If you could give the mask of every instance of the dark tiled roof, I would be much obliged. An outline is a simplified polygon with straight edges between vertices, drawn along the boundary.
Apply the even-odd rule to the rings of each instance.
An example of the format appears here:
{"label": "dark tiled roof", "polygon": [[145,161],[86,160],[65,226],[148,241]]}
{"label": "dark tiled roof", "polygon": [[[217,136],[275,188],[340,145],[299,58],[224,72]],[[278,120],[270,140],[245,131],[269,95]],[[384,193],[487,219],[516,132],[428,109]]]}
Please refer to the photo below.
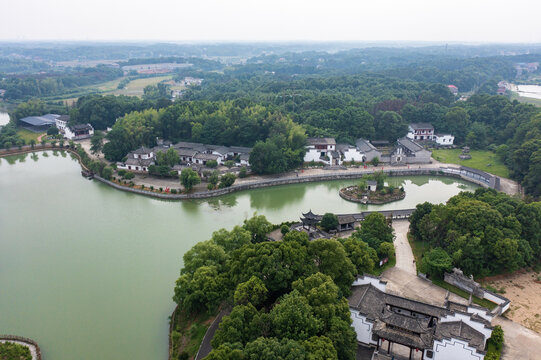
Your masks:
{"label": "dark tiled roof", "polygon": [[354,146],[347,144],[337,144],[336,147],[338,151],[343,152],[347,151],[348,149],[355,148]]}
{"label": "dark tiled roof", "polygon": [[475,348],[480,352],[483,352],[485,346],[484,341],[484,335],[478,331],[461,321],[456,321],[452,322],[442,322],[437,325],[435,334],[435,338],[439,340],[446,338],[448,339],[453,338],[458,338],[467,341],[469,345]]}
{"label": "dark tiled roof", "polygon": [[368,180],[367,182],[367,186],[368,185],[370,186],[377,185],[377,181],[372,180]]}
{"label": "dark tiled roof", "polygon": [[[446,322],[436,321],[431,322],[431,318],[442,318],[453,313],[453,311],[440,307],[405,298],[400,296],[386,293],[369,284],[353,286],[351,295],[348,299],[349,307],[358,311],[374,323],[373,333],[381,337],[407,346],[423,349],[431,349],[434,339],[442,340],[444,338],[458,338],[466,341],[480,352],[484,350],[484,335],[461,321]],[[487,324],[487,320],[480,321],[473,314],[468,314],[476,321]],[[395,312],[399,309],[406,310],[406,314]],[[409,316],[409,311],[415,312],[418,316]]]}
{"label": "dark tiled roof", "polygon": [[195,155],[194,158],[202,160],[217,160],[221,157],[219,155],[202,153],[199,153]]}
{"label": "dark tiled roof", "polygon": [[398,139],[398,144],[402,145],[403,146],[413,153],[418,152],[424,149],[422,146],[409,139],[405,137]]}
{"label": "dark tiled roof", "polygon": [[194,156],[198,152],[192,149],[182,148],[180,148],[176,150],[180,157],[181,156]]}
{"label": "dark tiled roof", "polygon": [[307,139],[307,143],[310,145],[336,145],[336,142],[334,138],[330,138],[328,137],[326,138],[309,138]]}
{"label": "dark tiled roof", "polygon": [[70,120],[70,116],[68,115],[61,115],[56,119],[63,121],[68,121]]}
{"label": "dark tiled roof", "polygon": [[152,150],[147,148],[143,146],[142,147],[134,151],[133,152],[133,153],[138,154],[149,154],[153,151]]}
{"label": "dark tiled roof", "polygon": [[364,152],[377,151],[377,150],[369,141],[365,139],[359,138],[356,142],[356,146],[360,151]]}
{"label": "dark tiled roof", "polygon": [[429,123],[413,123],[408,125],[415,130],[429,129],[433,130],[435,128]]}
{"label": "dark tiled roof", "polygon": [[341,224],[346,224],[353,223],[356,221],[354,217],[351,215],[337,215],[338,223]]}
{"label": "dark tiled roof", "polygon": [[89,124],[74,124],[76,125],[69,126],[70,130],[75,131],[88,131],[92,130],[92,126]]}
{"label": "dark tiled roof", "polygon": [[203,144],[202,143],[186,142],[179,142],[175,144],[174,143],[173,147],[178,149],[182,148],[189,149],[194,149],[194,148],[203,146]]}
{"label": "dark tiled roof", "polygon": [[245,153],[249,154],[250,153],[252,149],[248,147],[234,146],[230,146],[229,149],[231,152],[238,153]]}
{"label": "dark tiled roof", "polygon": [[154,160],[152,159],[128,158],[125,163],[127,165],[149,166],[153,164],[154,162]]}

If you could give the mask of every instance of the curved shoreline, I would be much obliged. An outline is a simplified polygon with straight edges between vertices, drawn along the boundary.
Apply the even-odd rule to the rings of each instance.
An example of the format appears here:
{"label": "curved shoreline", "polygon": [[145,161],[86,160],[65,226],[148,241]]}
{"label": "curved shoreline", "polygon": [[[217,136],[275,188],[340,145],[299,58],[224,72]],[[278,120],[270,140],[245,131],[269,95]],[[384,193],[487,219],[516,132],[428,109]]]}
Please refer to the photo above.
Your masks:
{"label": "curved shoreline", "polygon": [[[388,176],[420,176],[424,175],[450,177],[461,179],[468,182],[485,187],[499,189],[478,180],[452,172],[444,171],[444,169],[453,168],[457,169],[460,167],[455,164],[441,164],[441,167],[434,167],[402,169],[373,169],[361,171],[337,172],[330,170],[328,174],[298,176],[292,177],[292,176],[274,179],[264,180],[260,180],[233,185],[227,188],[212,190],[204,192],[198,192],[187,194],[175,194],[159,193],[148,190],[142,190],[120,185],[94,174],[94,179],[118,190],[156,198],[164,200],[182,200],[205,199],[221,196],[235,192],[275,186],[315,182],[356,179],[361,178],[363,175],[372,174],[378,171],[382,171]],[[83,164],[79,155],[74,149],[63,147],[63,148],[48,146],[42,147],[37,145],[34,149],[27,148],[10,152],[5,151],[0,153],[0,157],[50,150],[61,150],[68,151],[76,156],[81,167],[88,170]],[[483,172],[488,176],[500,178],[488,173]]]}

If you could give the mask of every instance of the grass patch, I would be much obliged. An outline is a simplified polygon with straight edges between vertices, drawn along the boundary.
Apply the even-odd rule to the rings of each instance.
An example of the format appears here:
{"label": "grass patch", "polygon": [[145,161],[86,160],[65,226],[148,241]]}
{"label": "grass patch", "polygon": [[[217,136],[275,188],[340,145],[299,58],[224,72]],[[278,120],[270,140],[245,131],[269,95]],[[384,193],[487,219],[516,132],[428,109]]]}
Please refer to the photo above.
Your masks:
{"label": "grass patch", "polygon": [[462,151],[461,149],[439,149],[437,150],[433,150],[432,157],[437,160],[444,163],[449,163],[461,165],[488,172],[501,177],[509,177],[509,170],[502,161],[498,158],[496,154],[490,151],[484,150],[471,150],[470,153],[473,159],[461,160],[459,157]]}
{"label": "grass patch", "polygon": [[498,350],[497,346],[490,341],[487,341],[487,353],[485,356],[485,358],[489,359],[493,359],[498,360],[501,358],[501,350]]}
{"label": "grass patch", "polygon": [[[447,283],[442,279],[431,279],[432,283],[445,289],[457,295],[466,299],[469,299],[470,294],[467,292]],[[477,304],[490,310],[494,309],[498,305],[485,299],[483,299],[473,296],[472,299],[473,303]]]}
{"label": "grass patch", "polygon": [[167,81],[172,79],[172,74],[167,76],[163,76],[143,78],[133,80],[128,83],[125,88],[121,89],[117,89],[106,91],[104,95],[112,94],[116,95],[120,95],[137,96],[141,97],[144,93],[144,88],[149,85],[156,85],[163,81]]}
{"label": "grass patch", "polygon": [[44,133],[36,133],[23,128],[19,128],[17,131],[17,134],[21,136],[25,141],[26,144],[29,144],[30,140],[33,139],[38,143],[37,138]]}
{"label": "grass patch", "polygon": [[173,323],[172,330],[170,335],[172,344],[171,351],[171,359],[179,359],[182,354],[185,353],[191,358],[195,356],[198,350],[208,328],[219,312],[213,313],[214,314],[202,313],[194,314],[178,310],[175,313],[175,317],[171,320]]}
{"label": "grass patch", "polygon": [[389,258],[389,260],[384,266],[380,267],[376,267],[372,273],[372,275],[379,276],[386,270],[391,268],[395,266],[396,264],[396,257],[397,256],[393,255]]}
{"label": "grass patch", "polygon": [[515,92],[511,92],[510,99],[512,100],[516,100],[522,103],[525,103],[534,105],[538,107],[541,107],[541,99],[532,98],[519,96],[519,94]]}
{"label": "grass patch", "polygon": [[427,242],[417,241],[413,240],[413,237],[408,233],[407,235],[408,241],[412,250],[416,264],[417,271],[419,271],[419,268],[423,254],[429,250],[430,246]]}

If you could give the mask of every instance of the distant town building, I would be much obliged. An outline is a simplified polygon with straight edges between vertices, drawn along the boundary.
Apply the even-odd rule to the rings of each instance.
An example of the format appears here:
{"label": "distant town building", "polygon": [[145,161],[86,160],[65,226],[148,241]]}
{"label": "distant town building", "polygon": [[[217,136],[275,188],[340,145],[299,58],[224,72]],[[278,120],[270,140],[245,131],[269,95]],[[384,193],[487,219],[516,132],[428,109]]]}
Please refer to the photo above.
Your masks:
{"label": "distant town building", "polygon": [[449,90],[452,94],[456,96],[457,94],[458,96],[458,88],[454,85],[449,85],[447,86]]}
{"label": "distant town building", "polygon": [[434,127],[429,123],[413,123],[409,125],[407,137],[413,140],[434,140]]}
{"label": "distant town building", "polygon": [[4,97],[4,96],[6,92],[6,90],[4,89],[0,89],[0,97]]}

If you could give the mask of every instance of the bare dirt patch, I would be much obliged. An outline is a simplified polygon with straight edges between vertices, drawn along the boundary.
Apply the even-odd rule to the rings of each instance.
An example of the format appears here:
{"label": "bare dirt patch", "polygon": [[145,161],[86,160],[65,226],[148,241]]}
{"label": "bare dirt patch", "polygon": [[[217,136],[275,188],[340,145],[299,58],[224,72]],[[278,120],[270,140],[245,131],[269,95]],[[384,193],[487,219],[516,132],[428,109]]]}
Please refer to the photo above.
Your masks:
{"label": "bare dirt patch", "polygon": [[511,300],[511,305],[509,311],[504,315],[508,318],[523,325],[528,328],[536,332],[541,334],[541,275],[533,271],[521,271],[510,275],[493,277],[488,279],[484,283],[489,285],[499,290],[503,289],[505,292],[503,295]]}

